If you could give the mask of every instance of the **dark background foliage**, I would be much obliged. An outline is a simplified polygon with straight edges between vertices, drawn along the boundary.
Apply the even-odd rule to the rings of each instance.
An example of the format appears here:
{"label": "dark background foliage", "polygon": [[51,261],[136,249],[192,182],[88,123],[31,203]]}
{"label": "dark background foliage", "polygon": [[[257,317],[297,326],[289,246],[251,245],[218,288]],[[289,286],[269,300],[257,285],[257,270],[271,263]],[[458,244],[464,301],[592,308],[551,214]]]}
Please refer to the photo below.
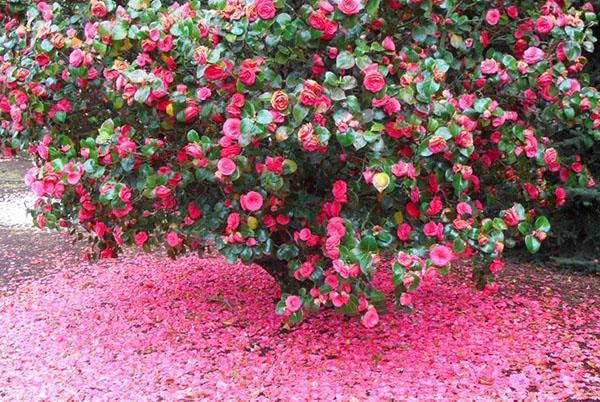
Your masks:
{"label": "dark background foliage", "polygon": [[[550,217],[553,227],[552,235],[544,245],[540,255],[535,257],[548,261],[553,261],[564,267],[576,269],[588,272],[600,272],[600,192],[598,184],[594,189],[568,189],[569,201],[563,208],[552,212]],[[566,131],[561,147],[570,147],[578,150],[588,165],[593,175],[597,180],[600,176],[600,144],[596,142],[591,147],[582,140],[581,132],[573,131]],[[600,83],[600,46],[597,42],[593,55],[588,55],[589,62],[586,68],[592,84],[597,87]],[[600,38],[600,24],[594,27],[595,38]],[[593,2],[596,12],[600,9],[600,1]]]}

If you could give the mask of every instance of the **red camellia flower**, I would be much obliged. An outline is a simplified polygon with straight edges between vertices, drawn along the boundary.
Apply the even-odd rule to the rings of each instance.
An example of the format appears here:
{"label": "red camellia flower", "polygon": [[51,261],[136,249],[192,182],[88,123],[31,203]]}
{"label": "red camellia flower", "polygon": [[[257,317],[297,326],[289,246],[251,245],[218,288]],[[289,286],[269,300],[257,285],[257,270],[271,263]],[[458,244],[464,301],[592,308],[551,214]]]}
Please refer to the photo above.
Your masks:
{"label": "red camellia flower", "polygon": [[346,191],[347,193],[347,186],[346,182],[342,180],[339,180],[334,183],[332,192],[336,201],[341,203],[345,203],[348,201]]}
{"label": "red camellia flower", "polygon": [[240,203],[243,209],[247,211],[253,212],[257,211],[261,209],[263,205],[263,198],[261,194],[255,191],[251,191],[240,197]]}

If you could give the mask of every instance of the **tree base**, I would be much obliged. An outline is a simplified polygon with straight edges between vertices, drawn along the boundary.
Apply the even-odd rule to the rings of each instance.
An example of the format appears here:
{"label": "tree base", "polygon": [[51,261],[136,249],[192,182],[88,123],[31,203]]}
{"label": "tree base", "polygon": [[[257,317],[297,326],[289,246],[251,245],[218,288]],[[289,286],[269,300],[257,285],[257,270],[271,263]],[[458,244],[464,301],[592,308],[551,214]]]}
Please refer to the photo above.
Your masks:
{"label": "tree base", "polygon": [[261,267],[271,276],[275,279],[279,286],[282,294],[298,294],[299,290],[306,285],[302,282],[298,281],[289,274],[287,262],[271,258],[268,258],[255,261]]}

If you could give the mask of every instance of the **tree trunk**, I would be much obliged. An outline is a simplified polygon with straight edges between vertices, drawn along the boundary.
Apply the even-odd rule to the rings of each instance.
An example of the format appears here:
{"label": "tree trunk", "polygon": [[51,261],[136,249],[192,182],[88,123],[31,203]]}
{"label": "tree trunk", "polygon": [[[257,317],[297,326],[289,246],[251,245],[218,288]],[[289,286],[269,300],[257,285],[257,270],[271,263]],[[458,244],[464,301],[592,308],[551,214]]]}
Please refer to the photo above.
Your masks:
{"label": "tree trunk", "polygon": [[282,294],[286,293],[289,294],[297,294],[300,289],[306,285],[299,281],[298,281],[292,276],[290,276],[286,261],[279,260],[275,258],[265,258],[255,261],[255,263],[262,267],[266,272],[276,280],[280,287]]}

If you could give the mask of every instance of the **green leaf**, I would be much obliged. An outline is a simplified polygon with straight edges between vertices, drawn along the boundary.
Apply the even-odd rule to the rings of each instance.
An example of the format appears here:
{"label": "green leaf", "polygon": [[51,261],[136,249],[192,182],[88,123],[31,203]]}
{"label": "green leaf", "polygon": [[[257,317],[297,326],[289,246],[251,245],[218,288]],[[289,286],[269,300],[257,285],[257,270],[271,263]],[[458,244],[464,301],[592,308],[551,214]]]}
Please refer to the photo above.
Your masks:
{"label": "green leaf", "polygon": [[567,41],[564,46],[564,50],[567,57],[569,61],[574,61],[578,59],[581,55],[581,48],[579,44],[575,41]]}
{"label": "green leaf", "polygon": [[344,51],[340,53],[339,53],[336,59],[336,66],[338,69],[345,70],[352,68],[355,64],[355,60],[353,55],[349,52],[348,51]]}
{"label": "green leaf", "polygon": [[525,238],[525,243],[527,248],[530,253],[535,254],[539,249],[541,245],[541,242],[535,237],[531,235],[527,235]]}
{"label": "green leaf", "polygon": [[138,102],[139,103],[145,103],[149,96],[151,91],[150,87],[146,85],[141,87],[137,89],[134,96],[134,100]]}
{"label": "green leaf", "polygon": [[551,226],[548,220],[545,216],[541,216],[536,220],[535,225],[535,229],[541,231],[546,232],[550,231],[551,227]]}
{"label": "green leaf", "polygon": [[426,99],[429,100],[433,94],[434,94],[440,89],[440,84],[435,81],[432,76],[428,76],[420,82],[416,84],[417,92],[421,95]]}
{"label": "green leaf", "polygon": [[273,122],[273,118],[270,112],[266,110],[260,110],[258,113],[257,118],[257,122],[263,125],[268,125]]}
{"label": "green leaf", "polygon": [[200,138],[198,132],[195,130],[189,130],[187,134],[187,140],[190,142],[199,142],[200,140]]}
{"label": "green leaf", "polygon": [[460,238],[458,238],[454,240],[453,245],[453,249],[455,253],[460,254],[464,253],[466,251],[467,247],[466,242]]}
{"label": "green leaf", "polygon": [[125,39],[127,36],[127,29],[123,23],[118,23],[113,26],[112,36],[113,40],[119,41]]}
{"label": "green leaf", "polygon": [[298,105],[294,105],[292,113],[294,119],[298,126],[299,125],[300,125],[304,119],[305,119],[309,112],[308,108]]}
{"label": "green leaf", "polygon": [[364,236],[360,243],[360,250],[364,252],[376,252],[378,249],[377,243],[375,237],[371,235],[368,235]]}
{"label": "green leaf", "polygon": [[370,20],[374,20],[378,13],[378,11],[380,6],[381,0],[368,0],[366,7],[367,15],[368,15]]}

